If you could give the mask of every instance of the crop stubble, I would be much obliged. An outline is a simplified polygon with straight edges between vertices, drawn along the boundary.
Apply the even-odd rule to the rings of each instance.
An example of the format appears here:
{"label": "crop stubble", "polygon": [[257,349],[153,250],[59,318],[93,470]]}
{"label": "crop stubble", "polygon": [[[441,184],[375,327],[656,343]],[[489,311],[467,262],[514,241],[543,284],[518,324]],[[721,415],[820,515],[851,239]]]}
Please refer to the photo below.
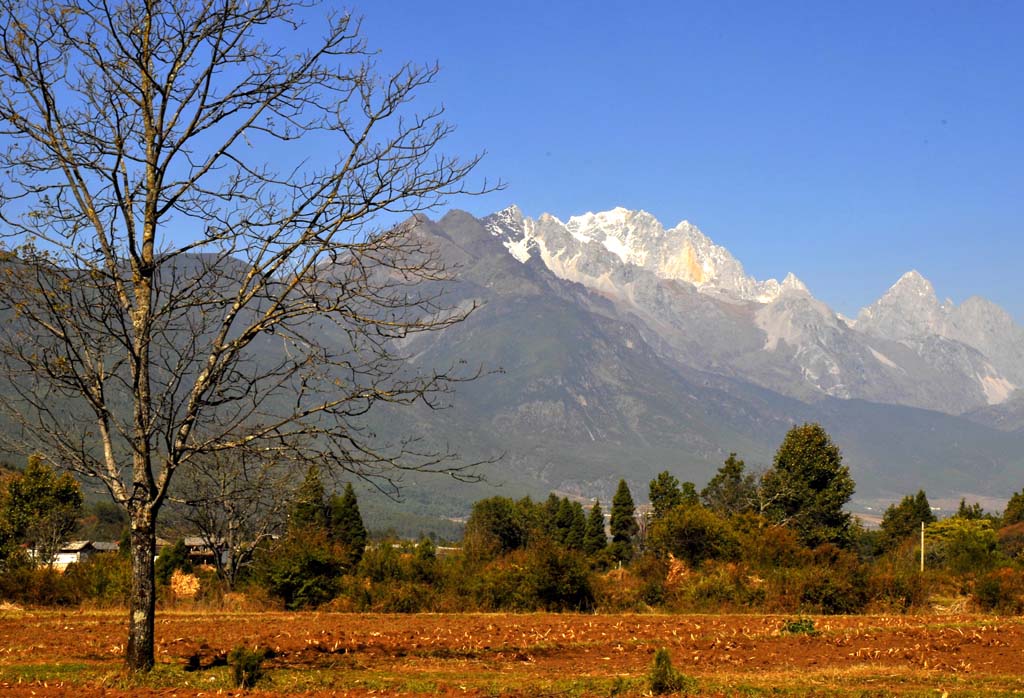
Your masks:
{"label": "crop stubble", "polygon": [[657,647],[667,647],[676,666],[696,680],[702,695],[727,695],[772,688],[798,696],[837,691],[859,696],[862,691],[916,695],[1011,693],[1024,690],[1024,623],[1021,619],[980,616],[863,616],[814,618],[817,635],[780,633],[786,617],[741,615],[413,614],[163,612],[157,616],[157,673],[141,682],[122,675],[124,620],[122,613],[79,611],[0,611],[0,690],[5,696],[126,695],[199,696],[231,693],[222,664],[225,654],[238,644],[271,648],[267,666],[272,678],[256,694],[277,695],[308,692],[335,695],[375,695],[382,692],[407,695],[478,695],[609,694],[617,677],[626,677],[625,691],[637,693]]}

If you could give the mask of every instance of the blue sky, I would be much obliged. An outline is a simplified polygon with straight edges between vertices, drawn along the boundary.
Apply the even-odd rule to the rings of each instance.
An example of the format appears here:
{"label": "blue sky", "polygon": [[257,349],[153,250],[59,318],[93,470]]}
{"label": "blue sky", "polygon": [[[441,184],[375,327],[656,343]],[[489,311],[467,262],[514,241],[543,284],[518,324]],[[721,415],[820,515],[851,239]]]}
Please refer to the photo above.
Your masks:
{"label": "blue sky", "polygon": [[443,103],[458,130],[447,149],[459,153],[488,152],[478,174],[508,182],[504,192],[451,203],[479,215],[517,202],[529,216],[549,212],[561,218],[620,205],[648,210],[669,226],[686,218],[736,255],[758,279],[797,273],[818,297],[848,315],[881,295],[902,273],[914,267],[933,282],[940,297],[988,296],[1024,321],[1024,234],[1024,2],[802,3],[718,2],[421,2],[390,0],[355,8],[365,15],[364,34],[381,51],[383,68],[405,60],[439,62],[443,73],[417,104]]}

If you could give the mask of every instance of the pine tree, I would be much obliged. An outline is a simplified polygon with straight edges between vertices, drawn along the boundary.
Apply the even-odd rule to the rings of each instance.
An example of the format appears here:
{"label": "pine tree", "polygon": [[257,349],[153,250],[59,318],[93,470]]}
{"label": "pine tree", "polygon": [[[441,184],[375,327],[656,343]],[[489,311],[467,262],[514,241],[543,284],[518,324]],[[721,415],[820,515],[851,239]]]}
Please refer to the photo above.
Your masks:
{"label": "pine tree", "polygon": [[634,540],[639,531],[639,527],[635,517],[635,505],[630,491],[626,482],[622,479],[613,498],[611,511],[610,528],[615,557],[621,561],[627,561],[632,558],[633,552]]}
{"label": "pine tree", "polygon": [[327,530],[329,525],[329,512],[327,506],[325,491],[317,465],[311,464],[307,470],[304,480],[294,492],[292,505],[288,520],[288,530],[292,532],[310,529]]}
{"label": "pine tree", "polygon": [[749,510],[756,498],[756,479],[753,474],[745,473],[745,464],[743,460],[736,457],[737,453],[731,453],[700,494],[705,506],[721,515],[739,514]]}
{"label": "pine tree", "polygon": [[363,521],[358,505],[358,501],[351,483],[347,483],[343,493],[340,497],[336,495],[332,496],[330,510],[330,525],[332,538],[346,547],[349,551],[349,562],[351,568],[357,565],[362,558],[368,539],[368,533]]}
{"label": "pine tree", "polygon": [[569,524],[564,541],[564,545],[571,550],[583,550],[586,536],[586,517],[584,511],[580,502],[576,501],[569,502]]}
{"label": "pine tree", "polygon": [[594,504],[590,511],[587,521],[586,531],[584,541],[584,550],[587,554],[592,556],[603,550],[607,545],[607,538],[605,530],[604,514],[599,500],[595,500]]}
{"label": "pine tree", "polygon": [[545,534],[552,540],[558,542],[562,542],[563,536],[563,532],[559,526],[559,517],[561,510],[562,500],[552,491],[543,504],[538,506],[541,518],[541,526]]}
{"label": "pine tree", "polygon": [[882,539],[881,543],[884,550],[894,547],[909,536],[919,530],[921,523],[929,524],[936,521],[924,490],[919,490],[918,494],[905,496],[898,505],[891,505],[886,509],[881,523]]}
{"label": "pine tree", "polygon": [[1012,495],[1008,502],[1002,518],[1002,526],[1009,526],[1024,521],[1024,488],[1021,491]]}
{"label": "pine tree", "polygon": [[649,484],[649,500],[652,506],[652,512],[654,520],[661,519],[667,512],[683,503],[683,498],[678,479],[666,471],[662,471]]}

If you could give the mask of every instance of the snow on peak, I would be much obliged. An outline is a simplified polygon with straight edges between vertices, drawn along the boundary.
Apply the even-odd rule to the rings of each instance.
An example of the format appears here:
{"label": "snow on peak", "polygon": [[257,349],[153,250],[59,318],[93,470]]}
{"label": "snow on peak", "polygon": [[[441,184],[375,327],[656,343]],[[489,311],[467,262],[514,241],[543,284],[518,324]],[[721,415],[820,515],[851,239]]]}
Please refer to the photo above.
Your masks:
{"label": "snow on peak", "polygon": [[889,290],[886,294],[916,295],[921,298],[936,299],[934,288],[931,283],[916,270],[910,270],[902,275],[897,281]]}
{"label": "snow on peak", "polygon": [[800,293],[809,294],[809,290],[803,282],[791,272],[788,272],[781,285],[781,291],[783,292]]}
{"label": "snow on peak", "polygon": [[806,287],[794,276],[782,284],[773,279],[759,281],[745,274],[742,264],[723,247],[717,245],[695,226],[684,220],[668,230],[649,212],[621,207],[573,216],[564,223],[545,213],[535,221],[524,217],[517,207],[511,206],[488,217],[487,224],[492,234],[503,237],[505,246],[519,261],[525,261],[536,248],[547,267],[559,276],[582,283],[606,283],[608,279],[600,280],[618,266],[636,266],[652,272],[658,277],[692,284],[702,291],[722,296],[727,299],[768,303],[777,299],[783,291],[806,292]]}

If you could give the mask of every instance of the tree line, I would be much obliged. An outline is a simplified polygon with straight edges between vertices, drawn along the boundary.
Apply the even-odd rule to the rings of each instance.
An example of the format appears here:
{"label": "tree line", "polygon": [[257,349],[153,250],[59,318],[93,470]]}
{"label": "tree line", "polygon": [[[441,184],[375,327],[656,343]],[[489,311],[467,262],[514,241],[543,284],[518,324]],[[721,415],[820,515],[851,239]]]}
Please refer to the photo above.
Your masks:
{"label": "tree line", "polygon": [[[443,546],[425,536],[418,541],[370,539],[352,483],[329,493],[319,467],[311,466],[289,496],[274,533],[251,545],[239,566],[194,567],[180,542],[161,551],[155,566],[160,604],[243,602],[261,608],[409,611],[505,610],[669,610],[710,612],[733,610],[839,613],[866,611],[904,612],[927,607],[932,597],[965,597],[980,609],[1016,612],[1024,609],[1024,490],[1013,495],[1002,515],[985,512],[979,504],[962,501],[954,516],[938,521],[923,490],[887,507],[878,529],[867,529],[844,509],[855,487],[838,449],[819,424],[803,424],[788,431],[767,471],[753,474],[736,454],[731,454],[702,490],[664,470],[648,483],[648,505],[638,508],[626,480],[620,480],[607,511],[598,499],[588,504],[553,493],[543,500],[488,497],[473,504],[461,543]],[[31,459],[23,473],[8,476],[0,491],[0,595],[33,603],[124,603],[129,587],[128,561],[122,553],[97,556],[58,575],[47,569],[56,540],[83,526],[102,526],[103,506],[83,518],[81,494],[73,478],[57,475],[40,459]],[[169,582],[175,573],[194,575],[199,581],[199,597],[177,598]],[[919,570],[921,524],[926,528],[925,572]]]}

